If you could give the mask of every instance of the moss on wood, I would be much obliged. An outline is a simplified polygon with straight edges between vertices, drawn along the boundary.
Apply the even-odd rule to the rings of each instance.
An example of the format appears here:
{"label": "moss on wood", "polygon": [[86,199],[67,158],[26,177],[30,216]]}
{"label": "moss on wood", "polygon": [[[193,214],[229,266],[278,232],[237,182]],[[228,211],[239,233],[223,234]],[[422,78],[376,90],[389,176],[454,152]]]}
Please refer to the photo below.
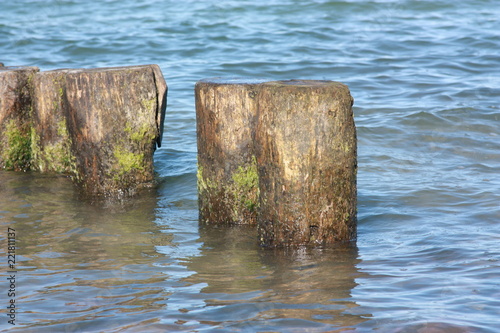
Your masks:
{"label": "moss on wood", "polygon": [[238,166],[231,174],[230,180],[223,182],[217,182],[205,175],[203,166],[199,165],[197,173],[199,196],[205,199],[200,202],[202,210],[211,216],[202,222],[213,223],[214,220],[219,223],[236,224],[253,224],[256,217],[257,209],[259,205],[259,185],[256,159],[253,157],[250,163]]}
{"label": "moss on wood", "polygon": [[43,172],[48,171],[52,171],[66,174],[77,180],[80,178],[77,169],[76,158],[72,150],[72,142],[71,137],[68,132],[65,119],[57,122],[57,129],[58,141],[47,143],[41,148],[40,137],[33,129],[31,133],[31,148],[33,159],[34,168]]}
{"label": "moss on wood", "polygon": [[250,164],[243,166],[239,166],[232,176],[232,182],[230,185],[230,191],[234,197],[235,205],[235,214],[239,214],[241,209],[245,209],[251,212],[255,212],[259,204],[259,182],[256,159],[254,156]]}
{"label": "moss on wood", "polygon": [[24,129],[16,123],[16,122],[13,118],[6,122],[4,134],[6,137],[6,149],[4,147],[2,159],[4,163],[4,168],[8,170],[25,171],[29,170],[31,163],[31,140],[30,131]]}
{"label": "moss on wood", "polygon": [[126,151],[123,147],[119,146],[114,149],[113,154],[116,160],[114,167],[115,176],[121,177],[130,172],[134,170],[144,170],[144,153],[135,153]]}
{"label": "moss on wood", "polygon": [[142,124],[140,128],[136,129],[132,128],[132,125],[128,122],[127,121],[124,131],[129,134],[130,139],[135,142],[140,143],[147,143],[150,141],[155,140],[156,136],[156,133],[150,128],[152,127],[147,124]]}

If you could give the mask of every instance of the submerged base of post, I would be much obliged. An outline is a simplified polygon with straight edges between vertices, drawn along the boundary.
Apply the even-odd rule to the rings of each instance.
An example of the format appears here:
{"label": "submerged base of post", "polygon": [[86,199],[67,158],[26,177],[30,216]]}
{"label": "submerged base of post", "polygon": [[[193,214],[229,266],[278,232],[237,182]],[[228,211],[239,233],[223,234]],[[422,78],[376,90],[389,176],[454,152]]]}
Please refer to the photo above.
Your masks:
{"label": "submerged base of post", "polygon": [[[198,180],[200,211],[200,221],[205,224],[232,224],[257,221],[260,244],[270,247],[295,246],[318,246],[356,240],[356,174],[357,170],[356,133],[352,110],[353,100],[347,87],[340,83],[329,81],[266,81],[225,80],[216,78],[200,81],[195,86],[198,136]],[[239,177],[245,181],[238,182]]]}

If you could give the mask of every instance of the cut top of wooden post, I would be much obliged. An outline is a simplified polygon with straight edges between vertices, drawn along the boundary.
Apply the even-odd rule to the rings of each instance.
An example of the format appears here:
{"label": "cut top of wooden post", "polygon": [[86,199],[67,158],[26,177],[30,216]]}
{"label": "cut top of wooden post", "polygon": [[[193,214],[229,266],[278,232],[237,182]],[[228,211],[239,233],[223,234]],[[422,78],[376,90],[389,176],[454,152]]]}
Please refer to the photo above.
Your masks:
{"label": "cut top of wooden post", "polygon": [[209,84],[210,85],[251,85],[258,84],[266,82],[269,82],[269,80],[262,78],[251,78],[229,77],[214,77],[212,78],[207,78],[199,80],[196,84],[197,85]]}

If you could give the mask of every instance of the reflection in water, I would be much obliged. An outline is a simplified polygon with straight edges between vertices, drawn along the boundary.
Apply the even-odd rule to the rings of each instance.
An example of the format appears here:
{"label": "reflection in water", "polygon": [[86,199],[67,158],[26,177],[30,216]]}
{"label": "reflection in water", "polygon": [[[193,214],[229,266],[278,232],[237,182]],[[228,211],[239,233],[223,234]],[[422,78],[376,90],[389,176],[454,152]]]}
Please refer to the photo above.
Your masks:
{"label": "reflection in water", "polygon": [[[352,247],[332,249],[289,251],[258,248],[255,228],[237,227],[224,229],[206,228],[198,230],[196,217],[177,216],[183,210],[193,211],[194,200],[175,201],[174,206],[157,209],[165,204],[153,190],[123,204],[109,204],[103,207],[80,201],[71,181],[61,176],[31,173],[19,174],[0,172],[1,187],[0,208],[0,222],[3,228],[9,226],[15,228],[18,242],[19,326],[23,332],[179,331],[200,330],[219,330],[268,331],[279,326],[287,331],[323,331],[348,327],[365,321],[363,315],[350,313],[358,305],[352,301],[351,291],[356,285],[358,256],[357,249]],[[175,180],[168,180],[169,188],[175,188]],[[2,236],[0,243],[4,252],[6,239]]]}
{"label": "reflection in water", "polygon": [[[0,228],[16,228],[18,283],[18,329],[23,332],[97,332],[234,331],[252,332],[257,331],[316,332],[366,332],[382,326],[386,332],[481,332],[455,322],[422,322],[405,318],[403,310],[396,312],[402,316],[383,319],[367,299],[398,308],[403,307],[397,299],[391,304],[389,289],[398,287],[388,274],[375,276],[360,272],[358,266],[372,272],[379,264],[390,266],[388,260],[360,261],[357,248],[344,246],[330,249],[271,250],[258,247],[256,228],[245,226],[218,229],[213,227],[198,228],[194,208],[197,202],[191,197],[170,196],[176,201],[169,201],[166,195],[159,199],[156,191],[144,192],[141,196],[122,204],[111,204],[101,207],[80,201],[72,183],[63,176],[0,172]],[[429,260],[428,256],[408,250],[407,258],[401,249],[396,262],[406,261]],[[410,266],[400,273],[409,291],[416,284],[405,275]],[[0,236],[0,255],[4,257],[7,241],[3,232]],[[166,179],[166,187],[175,193],[178,179]],[[10,328],[0,321],[0,331]],[[434,265],[439,258],[433,256],[430,265]],[[0,278],[5,280],[5,270],[1,269]],[[433,288],[431,280],[426,279],[426,285]],[[190,182],[195,183],[195,175],[190,175]],[[440,278],[432,269],[433,279]],[[371,282],[372,288],[362,285]],[[381,292],[373,285],[380,285]]]}
{"label": "reflection in water", "polygon": [[462,326],[457,326],[452,324],[435,322],[427,322],[420,324],[408,325],[404,327],[391,330],[391,332],[396,333],[471,333],[478,332],[474,328]]}
{"label": "reflection in water", "polygon": [[[201,240],[204,244],[200,256],[193,258],[186,263],[188,269],[197,272],[183,280],[189,283],[206,285],[200,290],[204,294],[206,307],[212,307],[212,318],[220,317],[228,327],[228,317],[232,322],[230,328],[252,330],[263,330],[280,327],[287,331],[300,331],[307,327],[308,330],[318,331],[355,325],[366,320],[362,315],[351,315],[348,311],[358,305],[351,300],[351,291],[356,285],[355,279],[361,275],[356,268],[358,254],[356,247],[342,247],[330,249],[271,250],[258,248],[255,228],[240,226],[220,229],[206,226],[200,230]],[[195,319],[195,315],[185,317]]]}
{"label": "reflection in water", "polygon": [[[128,322],[122,315],[114,320],[114,314],[132,312],[138,313],[149,312],[162,307],[168,297],[158,283],[166,279],[160,270],[155,271],[151,263],[166,260],[155,251],[155,245],[168,245],[171,241],[171,235],[163,232],[154,224],[156,203],[156,193],[152,191],[129,203],[102,208],[78,200],[77,194],[70,180],[60,176],[27,173],[19,174],[0,172],[2,188],[0,200],[2,228],[15,227],[17,240],[18,295],[19,309],[17,327],[27,324],[38,332],[46,328],[46,332],[98,330],[103,327],[116,327]],[[5,239],[1,239],[1,249],[5,249]]]}

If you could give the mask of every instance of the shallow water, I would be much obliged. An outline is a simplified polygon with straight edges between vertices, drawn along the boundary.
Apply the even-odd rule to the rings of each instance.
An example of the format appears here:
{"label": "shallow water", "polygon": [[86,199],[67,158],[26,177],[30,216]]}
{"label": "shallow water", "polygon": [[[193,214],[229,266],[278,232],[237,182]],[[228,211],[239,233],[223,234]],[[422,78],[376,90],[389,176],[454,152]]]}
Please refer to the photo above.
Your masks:
{"label": "shallow water", "polygon": [[[154,332],[177,331],[243,332],[272,331],[301,332],[496,332],[500,331],[500,61],[499,4],[493,0],[461,1],[326,1],[275,0],[259,1],[149,1],[17,0],[0,4],[0,63],[37,66],[43,69],[159,64],[170,88],[163,147],[154,154],[159,187],[126,204],[100,207],[81,201],[68,178],[48,174],[0,172],[0,201],[1,307],[7,307],[7,227],[15,228],[17,249],[16,301],[18,305],[15,327],[9,324],[4,313],[0,317],[0,331],[15,329],[24,332]],[[353,95],[358,136],[358,246],[325,250],[271,251],[257,247],[255,231],[247,228],[199,229],[197,220],[195,115],[193,90],[196,80],[214,76],[283,79],[327,79],[347,83]]]}

